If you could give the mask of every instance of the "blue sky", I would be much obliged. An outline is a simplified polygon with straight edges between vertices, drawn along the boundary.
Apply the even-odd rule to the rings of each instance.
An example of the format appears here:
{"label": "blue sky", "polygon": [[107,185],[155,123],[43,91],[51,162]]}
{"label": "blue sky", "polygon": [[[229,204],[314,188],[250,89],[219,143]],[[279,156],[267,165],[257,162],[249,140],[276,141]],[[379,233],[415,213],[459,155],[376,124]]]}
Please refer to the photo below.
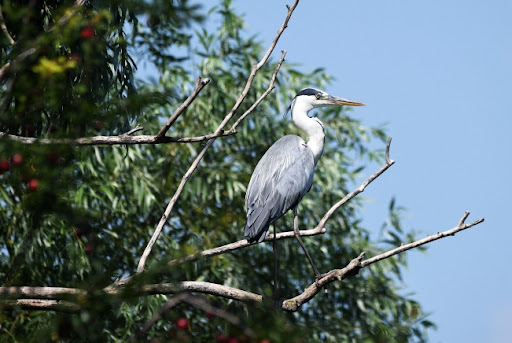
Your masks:
{"label": "blue sky", "polygon": [[[378,228],[386,214],[386,208],[392,195],[409,210],[405,225],[426,235],[453,228],[466,210],[472,211],[468,221],[485,216],[485,223],[459,234],[430,244],[427,254],[409,251],[410,268],[405,274],[406,292],[412,291],[440,328],[430,333],[431,342],[475,342],[507,343],[512,341],[512,269],[509,264],[512,259],[510,219],[507,212],[510,208],[512,166],[509,133],[512,127],[511,105],[512,75],[512,1],[343,1],[301,1],[276,50],[275,59],[279,57],[279,50],[287,50],[287,61],[302,64],[305,71],[323,67],[338,79],[327,90],[331,94],[365,102],[367,106],[351,112],[369,126],[387,122],[388,133],[394,137],[390,155],[397,163],[362,194],[371,200],[362,214],[368,226]],[[234,0],[234,6],[245,15],[249,32],[257,33],[266,47],[273,38],[286,13],[285,5],[293,1],[270,0],[246,1]]]}

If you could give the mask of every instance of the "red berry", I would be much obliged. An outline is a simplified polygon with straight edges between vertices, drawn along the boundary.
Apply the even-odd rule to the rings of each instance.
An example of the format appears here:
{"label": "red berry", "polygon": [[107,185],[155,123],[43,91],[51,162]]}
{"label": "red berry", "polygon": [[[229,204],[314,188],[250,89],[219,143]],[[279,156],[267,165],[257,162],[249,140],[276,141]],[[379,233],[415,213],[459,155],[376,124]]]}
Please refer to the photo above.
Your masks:
{"label": "red berry", "polygon": [[95,33],[93,28],[90,26],[88,26],[81,30],[80,35],[83,39],[88,39],[94,36]]}
{"label": "red berry", "polygon": [[28,181],[28,189],[33,192],[37,190],[39,186],[39,182],[38,179],[33,178]]}
{"label": "red berry", "polygon": [[18,153],[17,153],[13,155],[11,159],[11,162],[13,166],[18,166],[22,165],[23,159],[22,155]]}
{"label": "red berry", "polygon": [[270,343],[272,342],[268,339],[264,339],[259,342],[260,343]]}
{"label": "red berry", "polygon": [[213,320],[216,316],[212,313],[211,312],[207,312],[206,315],[206,316],[209,320]]}
{"label": "red berry", "polygon": [[89,243],[89,244],[86,245],[84,249],[86,254],[91,254],[93,252],[94,248],[94,246],[93,245]]}
{"label": "red berry", "polygon": [[216,342],[219,343],[227,343],[228,338],[221,333],[219,333],[216,338]]}
{"label": "red berry", "polygon": [[2,173],[8,171],[10,168],[10,162],[7,160],[1,160],[0,163],[0,173]]}
{"label": "red berry", "polygon": [[184,330],[188,328],[188,320],[189,319],[181,317],[183,318],[179,318],[176,323],[176,327],[179,329]]}
{"label": "red berry", "polygon": [[227,339],[227,343],[237,343],[239,342],[237,338],[235,337],[230,337]]}

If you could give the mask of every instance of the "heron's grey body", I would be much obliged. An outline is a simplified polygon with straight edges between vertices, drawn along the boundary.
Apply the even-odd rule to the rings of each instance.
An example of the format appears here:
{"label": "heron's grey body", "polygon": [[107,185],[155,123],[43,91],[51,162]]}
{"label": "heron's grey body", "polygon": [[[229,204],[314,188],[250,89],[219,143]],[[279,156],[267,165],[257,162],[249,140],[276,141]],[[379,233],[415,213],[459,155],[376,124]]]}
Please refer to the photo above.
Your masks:
{"label": "heron's grey body", "polygon": [[308,116],[308,112],[314,108],[321,107],[346,105],[359,106],[364,104],[358,102],[331,96],[324,92],[313,88],[306,88],[299,92],[293,100],[290,107],[292,119],[295,125],[309,137],[307,142],[298,136],[288,135],[280,139],[269,148],[256,166],[247,189],[245,201],[247,213],[247,219],[244,231],[245,238],[250,242],[263,242],[271,224],[281,217],[290,209],[295,209],[302,198],[310,189],[313,181],[315,167],[323,151],[325,135],[322,122],[317,118]]}
{"label": "heron's grey body", "polygon": [[247,221],[245,227],[245,238],[250,242],[257,241],[262,243],[271,224],[281,217],[290,209],[296,207],[302,198],[310,189],[313,181],[315,162],[313,153],[304,140],[298,136],[288,134],[280,139],[270,147],[258,163],[248,186],[246,196]]}

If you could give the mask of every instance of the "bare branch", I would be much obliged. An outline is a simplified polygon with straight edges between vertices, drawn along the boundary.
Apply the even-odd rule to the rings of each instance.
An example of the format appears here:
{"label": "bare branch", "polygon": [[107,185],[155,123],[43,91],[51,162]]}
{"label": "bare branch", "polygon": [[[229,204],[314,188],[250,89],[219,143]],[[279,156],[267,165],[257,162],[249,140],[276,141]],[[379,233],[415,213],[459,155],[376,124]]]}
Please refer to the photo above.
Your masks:
{"label": "bare branch", "polygon": [[238,120],[234,123],[230,131],[236,130],[236,129],[241,122],[262,102],[275,87],[274,85],[278,72],[280,69],[285,59],[286,53],[285,49],[284,51],[283,49],[281,58],[271,78],[269,86],[267,89],[260,97],[245,113],[240,116]]}
{"label": "bare branch", "polygon": [[329,272],[322,278],[315,283],[312,283],[304,292],[293,298],[284,301],[282,305],[283,310],[290,311],[295,311],[303,304],[307,302],[315,296],[320,291],[322,287],[336,280],[340,281],[350,276],[357,274],[359,270],[372,264],[388,258],[395,255],[406,251],[429,243],[448,236],[453,236],[457,233],[466,229],[470,228],[483,222],[485,218],[481,218],[469,224],[463,224],[469,213],[467,211],[457,226],[452,229],[430,236],[385,252],[369,259],[363,260],[364,252],[362,253],[345,267],[341,269],[336,269]]}
{"label": "bare branch", "polygon": [[[262,296],[254,293],[227,286],[201,281],[184,281],[176,283],[168,283],[152,284],[139,286],[107,287],[103,289],[104,294],[115,296],[131,297],[144,295],[167,294],[174,294],[182,292],[190,292],[201,293],[220,296],[229,299],[245,302],[249,302],[253,301],[262,302]],[[87,291],[83,289],[58,287],[37,287],[23,286],[21,287],[0,287],[0,295],[9,297],[26,298],[33,298],[49,300],[56,300],[64,298],[75,298],[87,295]]]}
{"label": "bare branch", "polygon": [[85,290],[73,288],[59,287],[32,287],[24,286],[18,287],[14,286],[12,287],[0,287],[0,296],[4,297],[13,298],[22,298],[45,299],[60,299],[65,296],[84,296],[88,293]]}
{"label": "bare branch", "polygon": [[143,127],[139,124],[134,128],[123,134],[128,136],[133,134],[139,131],[142,131],[143,129]]}
{"label": "bare branch", "polygon": [[188,107],[195,99],[201,90],[210,82],[209,78],[202,79],[201,77],[198,77],[193,91],[190,95],[176,110],[166,123],[160,130],[155,137],[163,137],[172,125],[178,118]]}
{"label": "bare branch", "polygon": [[366,187],[381,175],[395,163],[395,161],[389,159],[389,152],[391,141],[391,136],[387,141],[385,157],[386,155],[386,162],[384,166],[383,166],[366,180],[355,190],[348,194],[330,208],[326,213],[317,226],[316,229],[319,230],[325,227],[325,224],[335,211],[342,206],[347,202],[356,196],[364,191]]}
{"label": "bare branch", "polygon": [[[183,177],[175,193],[171,199],[155,230],[142,255],[137,268],[137,273],[141,273],[145,267],[146,261],[168,218],[173,208],[190,177],[197,167],[207,151],[214,142],[216,138],[212,138],[207,142],[202,150],[197,156]],[[292,13],[298,4],[298,0],[296,0],[293,6],[289,8],[288,13],[274,40],[264,56],[258,64],[254,65],[243,90],[232,109],[225,117],[216,130],[214,134],[220,134],[226,125],[232,118],[241,105],[248,93],[252,85],[255,76],[257,72],[265,63],[276,46],[277,42],[287,25]],[[280,69],[281,64],[277,64],[276,70]]]}
{"label": "bare branch", "polygon": [[80,310],[80,306],[74,303],[65,301],[55,300],[26,299],[20,299],[16,300],[4,300],[0,301],[0,308],[5,309],[13,309],[20,308],[24,310],[43,310],[48,311],[71,312],[76,312]]}
{"label": "bare branch", "polygon": [[2,8],[0,4],[0,27],[1,29],[4,33],[10,44],[14,46],[16,43],[10,34],[6,25],[5,22],[2,11]]}
{"label": "bare branch", "polygon": [[0,68],[0,81],[2,81],[6,76],[8,71],[15,71],[19,68],[18,67],[26,58],[30,56],[36,52],[36,48],[30,48],[23,52],[10,62],[6,63],[5,65]]}
{"label": "bare branch", "polygon": [[473,222],[468,224],[463,224],[469,213],[467,210],[464,216],[457,226],[449,230],[429,236],[423,239],[407,244],[401,246],[397,248],[378,255],[363,261],[360,266],[363,268],[369,265],[382,260],[411,249],[424,245],[436,240],[449,236],[453,236],[459,232],[467,229],[484,222],[484,218],[481,218]]}
{"label": "bare branch", "polygon": [[189,137],[170,137],[166,136],[158,137],[150,135],[129,136],[132,134],[143,129],[142,126],[138,128],[135,128],[127,133],[115,136],[96,136],[71,139],[50,139],[26,137],[9,134],[0,132],[0,139],[8,139],[19,143],[26,144],[57,145],[83,146],[100,145],[130,145],[151,144],[184,143],[200,142],[209,140],[213,138],[228,136],[236,134],[235,130],[223,131],[216,134],[214,133],[201,136]]}
{"label": "bare branch", "polygon": [[[202,257],[209,257],[244,248],[251,245],[256,245],[260,243],[255,242],[249,243],[244,239],[238,241],[202,251],[195,254],[190,255],[173,260],[169,262],[169,266],[172,267],[180,264],[186,262],[194,261]],[[326,232],[326,228],[319,229],[301,230],[300,234],[302,237],[311,236],[322,234]],[[295,235],[294,231],[287,231],[285,232],[277,233],[276,238],[277,240],[288,239],[295,239]],[[273,234],[267,234],[264,240],[265,242],[270,241],[271,243],[274,239]]]}
{"label": "bare branch", "polygon": [[341,269],[336,269],[331,271],[326,275],[318,281],[313,283],[308,287],[300,294],[290,299],[283,301],[281,308],[286,311],[296,311],[302,305],[310,300],[326,285],[337,280],[340,281],[344,279],[350,275],[355,275],[361,267],[361,261],[364,256],[364,252],[354,259],[345,267]]}
{"label": "bare branch", "polygon": [[394,161],[390,160],[389,155],[390,147],[392,139],[392,137],[390,136],[387,141],[385,155],[385,160],[387,165],[390,165],[394,163]]}
{"label": "bare branch", "polygon": [[[227,286],[217,284],[208,282],[198,281],[185,281],[178,283],[169,283],[146,285],[134,289],[136,294],[173,294],[177,292],[182,292],[186,291],[220,296],[229,299],[245,302],[249,302],[253,301],[260,302],[262,301],[262,296],[254,293]],[[113,293],[120,292],[118,290]]]}

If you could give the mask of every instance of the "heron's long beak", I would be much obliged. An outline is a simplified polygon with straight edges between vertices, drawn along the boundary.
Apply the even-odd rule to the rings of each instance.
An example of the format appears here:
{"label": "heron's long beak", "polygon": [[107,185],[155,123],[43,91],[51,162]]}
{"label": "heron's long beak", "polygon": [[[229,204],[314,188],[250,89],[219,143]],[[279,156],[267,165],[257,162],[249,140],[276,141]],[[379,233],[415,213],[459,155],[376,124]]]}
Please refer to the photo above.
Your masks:
{"label": "heron's long beak", "polygon": [[337,106],[345,105],[352,106],[365,106],[365,104],[363,103],[350,100],[333,96],[329,95],[322,99],[323,100],[324,100],[326,104]]}

